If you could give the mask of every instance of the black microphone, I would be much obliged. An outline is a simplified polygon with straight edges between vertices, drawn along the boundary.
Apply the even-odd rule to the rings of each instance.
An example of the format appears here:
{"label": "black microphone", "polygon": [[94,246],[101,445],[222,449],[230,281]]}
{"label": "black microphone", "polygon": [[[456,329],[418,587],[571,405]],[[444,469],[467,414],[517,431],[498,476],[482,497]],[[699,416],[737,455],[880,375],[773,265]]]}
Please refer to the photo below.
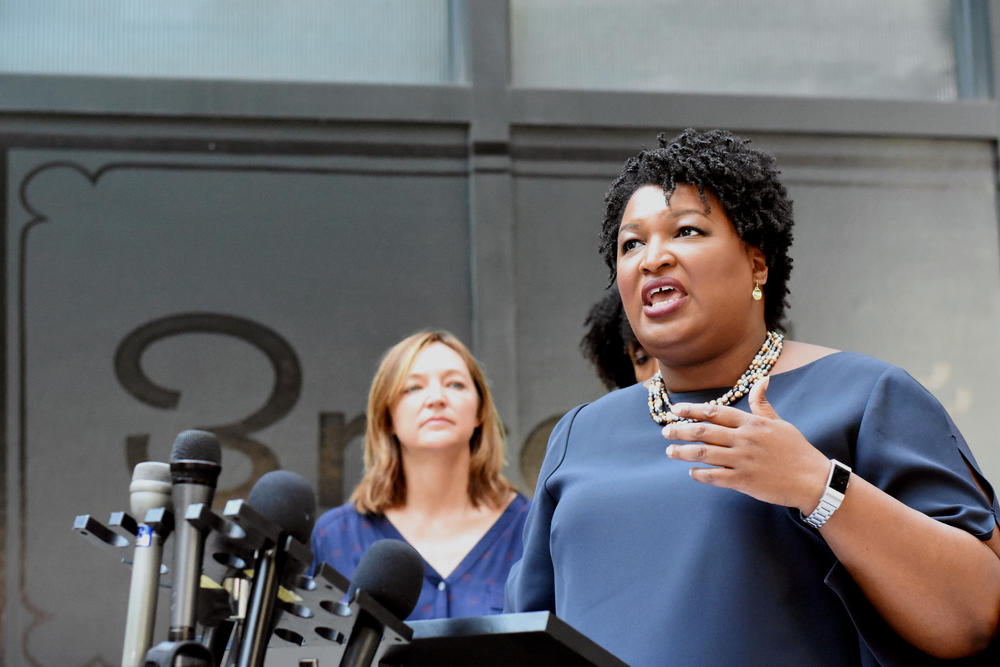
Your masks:
{"label": "black microphone", "polygon": [[186,430],[177,435],[172,449],[170,461],[176,527],[173,584],[171,595],[171,621],[168,638],[171,642],[195,640],[196,636],[196,611],[206,533],[185,520],[186,508],[195,504],[211,505],[218,476],[221,470],[221,447],[214,434],[201,430]]}
{"label": "black microphone", "polygon": [[163,544],[172,527],[170,521],[146,523],[148,511],[169,506],[171,499],[171,478],[168,464],[161,462],[140,462],[134,468],[130,487],[130,513],[139,523],[134,553],[122,657],[122,667],[139,667],[143,664],[145,654],[150,648],[156,612]]}
{"label": "black microphone", "polygon": [[254,572],[243,635],[239,647],[238,667],[258,667],[263,665],[267,644],[275,626],[275,607],[279,585],[287,577],[304,570],[309,562],[295,562],[289,556],[286,545],[289,540],[295,540],[303,544],[309,543],[316,512],[316,499],[314,491],[304,478],[290,471],[279,470],[264,474],[253,487],[247,501],[248,505],[277,528],[276,540],[267,539],[257,550],[254,560]]}
{"label": "black microphone", "polygon": [[[413,547],[401,540],[383,539],[372,544],[362,557],[348,590],[349,599],[353,602],[359,591],[364,591],[400,620],[405,619],[412,611],[420,595],[424,573],[423,560]],[[384,625],[373,616],[359,607],[359,614],[349,637],[339,667],[369,667],[375,656],[384,632]]]}

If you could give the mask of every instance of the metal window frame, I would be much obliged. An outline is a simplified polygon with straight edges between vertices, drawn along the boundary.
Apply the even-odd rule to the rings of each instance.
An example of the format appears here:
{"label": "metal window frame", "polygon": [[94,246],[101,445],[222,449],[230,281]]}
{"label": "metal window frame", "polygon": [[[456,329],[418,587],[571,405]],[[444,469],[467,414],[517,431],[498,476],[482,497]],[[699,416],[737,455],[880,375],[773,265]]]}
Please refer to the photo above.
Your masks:
{"label": "metal window frame", "polygon": [[77,129],[94,122],[127,136],[140,136],[151,125],[209,121],[212,127],[283,126],[289,128],[321,128],[343,123],[435,125],[456,125],[468,127],[473,348],[491,370],[509,430],[517,434],[517,363],[513,186],[511,167],[512,131],[536,128],[602,130],[725,127],[739,132],[811,135],[973,139],[997,143],[1000,138],[1000,103],[991,95],[999,89],[1000,55],[991,48],[992,36],[1000,33],[1000,0],[952,0],[961,99],[951,102],[715,94],[519,89],[510,86],[510,4],[493,0],[451,0],[451,65],[455,83],[447,85],[344,84],[67,76],[0,75],[0,132],[43,132],[68,121]]}

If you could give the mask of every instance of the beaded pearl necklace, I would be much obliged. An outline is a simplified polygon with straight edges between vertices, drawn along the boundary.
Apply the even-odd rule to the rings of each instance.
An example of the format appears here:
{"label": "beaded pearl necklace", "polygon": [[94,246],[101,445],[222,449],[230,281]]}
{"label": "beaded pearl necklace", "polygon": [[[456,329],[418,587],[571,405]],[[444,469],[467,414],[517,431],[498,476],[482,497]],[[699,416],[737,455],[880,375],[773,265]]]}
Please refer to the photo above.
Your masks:
{"label": "beaded pearl necklace", "polygon": [[[711,400],[708,404],[728,405],[746,395],[754,384],[768,374],[781,353],[784,335],[775,331],[769,331],[763,344],[746,370],[732,388],[719,398]],[[677,422],[692,422],[692,419],[679,417],[672,412],[672,406],[661,373],[657,372],[650,380],[648,404],[651,417],[658,424],[662,426]]]}

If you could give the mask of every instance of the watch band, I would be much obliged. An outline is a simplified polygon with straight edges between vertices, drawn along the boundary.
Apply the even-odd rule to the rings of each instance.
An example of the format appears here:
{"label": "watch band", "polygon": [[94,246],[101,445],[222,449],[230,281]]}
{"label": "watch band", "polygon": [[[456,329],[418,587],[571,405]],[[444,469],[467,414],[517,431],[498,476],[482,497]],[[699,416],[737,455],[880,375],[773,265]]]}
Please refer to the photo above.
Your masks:
{"label": "watch band", "polygon": [[830,471],[823,494],[818,505],[809,516],[800,515],[804,521],[817,529],[823,526],[830,517],[839,507],[842,502],[849,483],[851,468],[835,459],[831,459]]}

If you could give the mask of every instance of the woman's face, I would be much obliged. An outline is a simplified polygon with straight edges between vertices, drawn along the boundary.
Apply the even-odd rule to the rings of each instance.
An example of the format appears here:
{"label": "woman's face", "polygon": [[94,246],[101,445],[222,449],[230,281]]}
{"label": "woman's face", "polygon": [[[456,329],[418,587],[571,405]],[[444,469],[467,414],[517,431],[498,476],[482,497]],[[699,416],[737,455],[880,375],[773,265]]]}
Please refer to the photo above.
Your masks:
{"label": "woman's face", "polygon": [[653,376],[658,369],[656,360],[649,355],[641,345],[627,344],[627,352],[631,362],[637,382],[644,382]]}
{"label": "woman's face", "polygon": [[708,214],[695,186],[682,184],[677,186],[667,205],[662,187],[648,184],[636,190],[625,207],[618,235],[617,254],[617,280],[625,311],[633,330],[643,347],[655,358],[680,363],[694,363],[711,357],[743,337],[763,326],[763,301],[754,301],[751,296],[755,279],[764,285],[767,271],[762,251],[742,242],[716,196],[706,192],[710,209]]}
{"label": "woman's face", "polygon": [[479,416],[480,399],[464,359],[450,347],[436,341],[424,347],[417,355],[403,385],[402,391],[390,407],[392,431],[400,442],[404,452],[422,449],[445,449],[451,447],[464,447],[467,452],[474,431],[480,424]]}

